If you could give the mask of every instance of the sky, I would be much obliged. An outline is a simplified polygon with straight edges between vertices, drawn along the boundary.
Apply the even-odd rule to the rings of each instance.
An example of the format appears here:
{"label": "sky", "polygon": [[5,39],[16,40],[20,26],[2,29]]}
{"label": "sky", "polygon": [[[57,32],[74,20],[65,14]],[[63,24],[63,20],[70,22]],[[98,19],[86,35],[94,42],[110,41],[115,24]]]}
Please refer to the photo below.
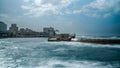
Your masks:
{"label": "sky", "polygon": [[110,36],[108,35],[120,36],[120,0],[0,0],[0,21],[1,21],[5,22],[8,26],[9,28],[10,24],[16,23],[20,28],[28,28],[32,29],[36,31],[42,31],[42,28],[45,27],[54,27],[54,28],[59,30],[61,34],[62,33],[75,33],[81,35],[93,35]]}

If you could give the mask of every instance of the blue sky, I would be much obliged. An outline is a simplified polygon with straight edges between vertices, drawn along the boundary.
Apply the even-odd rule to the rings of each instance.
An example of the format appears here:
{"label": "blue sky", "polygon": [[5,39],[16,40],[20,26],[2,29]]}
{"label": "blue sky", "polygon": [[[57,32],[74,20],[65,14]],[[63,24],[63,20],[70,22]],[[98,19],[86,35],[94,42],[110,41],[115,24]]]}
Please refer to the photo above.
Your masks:
{"label": "blue sky", "polygon": [[60,32],[69,33],[69,32],[74,33],[76,33],[82,35],[120,35],[120,0],[0,0],[0,21],[2,21],[9,25],[8,26],[9,28],[10,24],[14,23],[18,24],[19,27],[25,27],[38,31],[42,31],[42,28],[51,26],[56,28],[60,30]]}

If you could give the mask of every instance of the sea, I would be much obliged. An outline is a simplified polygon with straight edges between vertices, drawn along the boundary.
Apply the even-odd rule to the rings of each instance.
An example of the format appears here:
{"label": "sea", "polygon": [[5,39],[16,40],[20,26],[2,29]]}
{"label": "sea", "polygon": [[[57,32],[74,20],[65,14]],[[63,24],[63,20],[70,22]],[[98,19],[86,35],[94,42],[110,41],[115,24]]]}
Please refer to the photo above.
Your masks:
{"label": "sea", "polygon": [[118,44],[112,44],[114,45],[108,44],[94,44],[90,43],[74,42],[62,42],[64,41],[58,42],[49,42],[48,43],[47,38],[3,38],[5,39],[0,39],[0,68],[120,68],[120,45]]}

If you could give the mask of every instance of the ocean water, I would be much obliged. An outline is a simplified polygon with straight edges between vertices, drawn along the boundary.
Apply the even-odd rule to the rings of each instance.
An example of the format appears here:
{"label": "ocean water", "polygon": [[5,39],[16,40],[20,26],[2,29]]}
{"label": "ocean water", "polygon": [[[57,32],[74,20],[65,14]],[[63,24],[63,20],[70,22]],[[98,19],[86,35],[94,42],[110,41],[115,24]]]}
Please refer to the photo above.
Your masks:
{"label": "ocean water", "polygon": [[106,44],[108,45],[94,44],[87,43],[73,42],[49,42],[48,43],[47,38],[8,38],[4,39],[0,39],[0,68],[120,68],[120,45],[112,45]]}

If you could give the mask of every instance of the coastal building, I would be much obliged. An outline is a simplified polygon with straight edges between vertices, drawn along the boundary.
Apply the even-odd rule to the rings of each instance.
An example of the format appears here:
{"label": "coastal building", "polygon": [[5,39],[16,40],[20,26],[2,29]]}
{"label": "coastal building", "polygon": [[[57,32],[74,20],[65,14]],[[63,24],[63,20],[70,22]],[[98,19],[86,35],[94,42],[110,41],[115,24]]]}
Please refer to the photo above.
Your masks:
{"label": "coastal building", "polygon": [[34,31],[28,28],[25,29],[26,33],[30,33],[30,34],[34,32]]}
{"label": "coastal building", "polygon": [[0,32],[6,32],[7,30],[7,26],[4,22],[0,22]]}
{"label": "coastal building", "polygon": [[45,27],[44,29],[43,27],[43,32],[46,37],[51,37],[55,36],[56,32],[55,34],[55,31],[53,27]]}
{"label": "coastal building", "polygon": [[26,33],[24,28],[20,28],[20,30],[18,32],[18,36],[20,37],[24,37],[25,33]]}
{"label": "coastal building", "polygon": [[0,38],[3,38],[8,36],[7,30],[7,26],[4,22],[0,22]]}
{"label": "coastal building", "polygon": [[14,36],[16,36],[18,32],[18,28],[17,24],[11,24],[10,29],[9,27],[9,32]]}
{"label": "coastal building", "polygon": [[32,30],[28,28],[23,29],[25,28],[20,28],[19,32],[18,30],[18,35],[16,36],[21,37],[40,37],[40,35],[41,37],[40,32],[37,32]]}
{"label": "coastal building", "polygon": [[19,33],[23,34],[28,33],[32,33],[34,31],[28,28],[24,29],[26,28],[20,28]]}

